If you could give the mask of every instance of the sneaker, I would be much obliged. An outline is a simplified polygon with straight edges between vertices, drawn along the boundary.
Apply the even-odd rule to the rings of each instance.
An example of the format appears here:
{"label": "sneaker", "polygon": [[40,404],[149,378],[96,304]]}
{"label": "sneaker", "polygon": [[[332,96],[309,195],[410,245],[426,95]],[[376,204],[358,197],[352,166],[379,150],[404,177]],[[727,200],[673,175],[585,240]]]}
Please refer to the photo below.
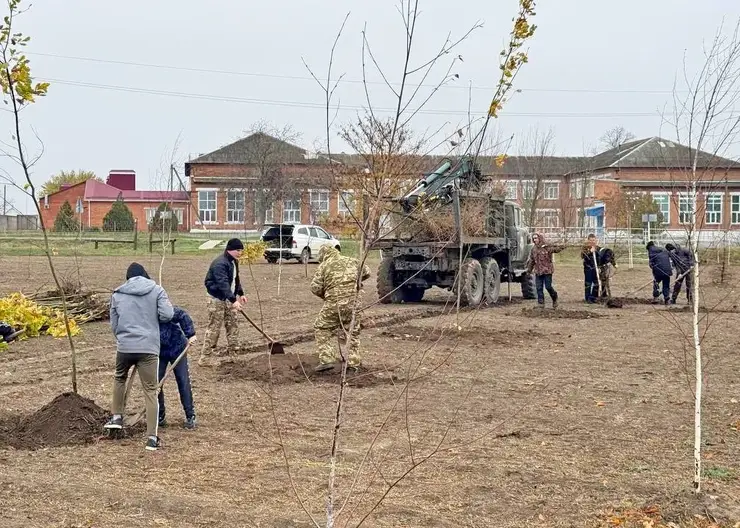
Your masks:
{"label": "sneaker", "polygon": [[675,305],[676,303],[676,299],[672,299],[668,302],[672,305]]}
{"label": "sneaker", "polygon": [[104,428],[110,430],[112,429],[117,430],[121,430],[123,427],[123,416],[113,416],[104,426]]}
{"label": "sneaker", "polygon": [[553,303],[553,309],[557,309],[559,306],[559,304],[557,300],[554,300]]}
{"label": "sneaker", "polygon": [[166,418],[165,416],[161,416],[159,419],[158,423],[158,427],[167,427],[167,423]]}
{"label": "sneaker", "polygon": [[156,451],[160,446],[161,448],[161,442],[159,438],[160,437],[149,437],[145,446],[145,449],[149,451]]}
{"label": "sneaker", "polygon": [[322,372],[332,370],[335,368],[335,363],[322,363],[315,367],[314,372]]}
{"label": "sneaker", "polygon": [[196,425],[196,417],[193,415],[185,420],[184,424],[184,428],[190,430],[195,429]]}

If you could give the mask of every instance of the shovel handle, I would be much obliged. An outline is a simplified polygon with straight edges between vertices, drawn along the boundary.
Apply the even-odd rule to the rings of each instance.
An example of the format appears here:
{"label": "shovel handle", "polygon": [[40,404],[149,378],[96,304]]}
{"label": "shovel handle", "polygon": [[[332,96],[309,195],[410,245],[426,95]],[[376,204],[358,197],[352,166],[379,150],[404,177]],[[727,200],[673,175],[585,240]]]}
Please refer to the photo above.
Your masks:
{"label": "shovel handle", "polygon": [[258,326],[251,319],[241,308],[239,311],[254,328],[269,341],[274,343],[276,341],[273,339],[268,335]]}

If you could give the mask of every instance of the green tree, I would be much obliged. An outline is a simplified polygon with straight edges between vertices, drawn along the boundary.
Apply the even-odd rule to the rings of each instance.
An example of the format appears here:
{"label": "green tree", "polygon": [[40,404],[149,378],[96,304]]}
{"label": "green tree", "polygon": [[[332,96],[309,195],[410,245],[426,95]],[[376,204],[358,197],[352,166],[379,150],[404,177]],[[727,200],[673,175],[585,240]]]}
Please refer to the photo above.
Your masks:
{"label": "green tree", "polygon": [[54,226],[54,231],[65,232],[74,232],[79,230],[80,226],[78,220],[75,218],[74,213],[69,201],[65,201],[62,205],[55,219]]}
{"label": "green tree", "polygon": [[96,176],[93,171],[84,170],[74,171],[76,170],[66,171],[63,170],[54,175],[42,185],[40,192],[41,196],[46,196],[55,192],[61,189],[62,185],[67,184],[71,184],[72,185],[83,182],[89,179],[95,179],[102,182],[102,179]]}
{"label": "green tree", "polygon": [[652,222],[650,226],[654,229],[661,229],[664,225],[665,219],[663,215],[660,211],[660,207],[654,200],[650,194],[631,195],[628,200],[632,214],[631,222],[633,227],[643,226],[642,215],[647,214],[657,214],[657,222]]}
{"label": "green tree", "polygon": [[135,223],[133,215],[120,196],[113,204],[103,220],[103,231],[134,231]]}
{"label": "green tree", "polygon": [[163,232],[167,233],[176,232],[178,228],[178,219],[176,215],[169,206],[168,204],[163,202],[159,205],[155,214],[150,223],[149,228],[151,232]]}

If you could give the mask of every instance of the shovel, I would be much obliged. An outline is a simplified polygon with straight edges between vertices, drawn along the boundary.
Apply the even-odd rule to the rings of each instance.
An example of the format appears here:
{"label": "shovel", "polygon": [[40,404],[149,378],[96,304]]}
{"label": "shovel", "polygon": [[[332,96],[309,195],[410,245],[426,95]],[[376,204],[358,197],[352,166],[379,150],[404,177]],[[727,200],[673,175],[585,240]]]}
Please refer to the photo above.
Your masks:
{"label": "shovel", "polygon": [[[158,394],[167,378],[186,354],[190,347],[189,343],[185,348],[175,360],[165,373],[162,379],[158,384],[157,389],[157,394]],[[130,427],[136,424],[144,417],[146,413],[145,408],[137,414],[132,417],[125,417],[124,422],[125,425]],[[133,380],[133,374],[132,377]]]}
{"label": "shovel", "polygon": [[268,350],[272,355],[279,354],[283,354],[285,353],[283,344],[278,342],[273,339],[268,335],[257,325],[256,325],[242,309],[239,309],[241,313],[252,326],[263,336],[269,341]]}

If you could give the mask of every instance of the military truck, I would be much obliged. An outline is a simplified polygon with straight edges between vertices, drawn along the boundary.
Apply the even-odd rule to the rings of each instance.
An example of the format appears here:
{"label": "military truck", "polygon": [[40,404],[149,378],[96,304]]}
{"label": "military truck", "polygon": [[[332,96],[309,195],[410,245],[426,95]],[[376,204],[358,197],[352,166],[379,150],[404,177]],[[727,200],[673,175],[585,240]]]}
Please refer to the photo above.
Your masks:
{"label": "military truck", "polygon": [[456,159],[444,159],[436,169],[422,178],[412,190],[402,197],[389,200],[391,205],[383,226],[385,233],[372,247],[381,251],[382,259],[377,272],[377,291],[381,303],[420,302],[428,288],[435,286],[459,293],[460,304],[473,307],[482,304],[495,304],[499,298],[502,280],[520,284],[522,296],[526,299],[536,298],[534,277],[527,273],[526,266],[532,246],[530,234],[522,224],[522,211],[516,203],[504,199],[503,195],[488,189],[472,157],[466,156]]}

